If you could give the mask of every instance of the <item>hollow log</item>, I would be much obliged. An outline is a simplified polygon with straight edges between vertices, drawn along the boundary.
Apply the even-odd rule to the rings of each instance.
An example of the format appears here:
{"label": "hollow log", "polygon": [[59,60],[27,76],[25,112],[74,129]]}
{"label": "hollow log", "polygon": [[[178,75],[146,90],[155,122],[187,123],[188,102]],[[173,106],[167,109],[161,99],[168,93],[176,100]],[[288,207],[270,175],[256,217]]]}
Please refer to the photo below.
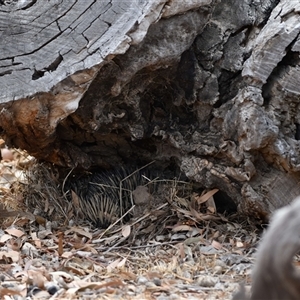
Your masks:
{"label": "hollow log", "polygon": [[0,4],[1,43],[0,62],[0,133],[8,144],[25,149],[37,158],[63,167],[92,168],[109,168],[122,164],[142,165],[154,160],[161,166],[177,168],[190,179],[207,189],[217,188],[221,191],[215,195],[216,204],[228,211],[232,208],[265,222],[271,211],[287,204],[300,193],[300,171],[299,57],[300,3],[295,0],[230,0],[226,1],[208,0],[79,1],[73,0],[2,0]]}

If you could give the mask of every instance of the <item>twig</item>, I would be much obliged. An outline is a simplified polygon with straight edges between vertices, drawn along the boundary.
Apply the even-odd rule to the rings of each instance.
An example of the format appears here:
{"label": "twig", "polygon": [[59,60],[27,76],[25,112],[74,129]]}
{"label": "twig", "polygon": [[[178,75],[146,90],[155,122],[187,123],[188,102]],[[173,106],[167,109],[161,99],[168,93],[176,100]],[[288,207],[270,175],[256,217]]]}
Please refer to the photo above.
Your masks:
{"label": "twig", "polygon": [[95,249],[105,251],[104,253],[105,253],[109,252],[105,249],[113,249],[112,248],[115,250],[128,250],[130,251],[145,248],[152,247],[156,247],[169,245],[173,245],[179,243],[178,241],[168,241],[170,242],[165,242],[157,244],[151,244],[135,246],[130,246],[130,248],[125,246],[113,247],[107,248],[109,247],[104,248],[104,249],[98,248]]}
{"label": "twig", "polygon": [[[108,231],[120,221],[130,212],[134,209],[135,205],[133,206],[123,215],[112,224],[106,229],[103,232],[97,240],[97,241],[101,240],[101,239],[105,234]],[[120,227],[116,232],[120,231],[121,229]]]}
{"label": "twig", "polygon": [[[147,167],[155,162],[156,161],[153,161],[140,168],[136,170],[121,180],[119,184],[119,194],[120,208],[121,214],[123,213],[122,192],[122,187],[123,181],[127,180],[129,178],[134,175],[134,174]],[[133,206],[133,203],[132,204]]]}
{"label": "twig", "polygon": [[63,181],[62,188],[62,192],[63,196],[67,201],[66,194],[64,191],[65,184],[68,178],[73,171],[74,169],[74,167],[73,167],[66,176]]}

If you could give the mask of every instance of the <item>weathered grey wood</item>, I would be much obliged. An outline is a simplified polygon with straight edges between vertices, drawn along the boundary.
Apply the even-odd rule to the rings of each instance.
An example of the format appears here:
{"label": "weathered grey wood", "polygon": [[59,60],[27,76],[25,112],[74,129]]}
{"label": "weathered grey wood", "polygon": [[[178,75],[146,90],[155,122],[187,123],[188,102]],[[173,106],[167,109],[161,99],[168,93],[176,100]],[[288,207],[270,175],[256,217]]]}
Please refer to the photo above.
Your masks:
{"label": "weathered grey wood", "polygon": [[280,209],[273,216],[270,226],[262,238],[258,251],[254,269],[252,273],[252,291],[250,299],[244,295],[240,294],[233,298],[237,300],[247,299],[258,300],[264,299],[273,300],[296,300],[300,299],[300,274],[296,267],[293,266],[293,256],[299,251],[300,247],[299,230],[300,232],[300,198],[298,197],[291,205]]}
{"label": "weathered grey wood", "polygon": [[271,73],[278,64],[287,53],[287,47],[291,46],[295,47],[295,42],[297,45],[300,26],[300,18],[299,14],[300,10],[300,3],[295,0],[290,1],[281,1],[279,5],[273,10],[267,24],[261,31],[255,40],[251,56],[245,63],[242,74],[262,83],[266,83]]}
{"label": "weathered grey wood", "polygon": [[0,54],[0,85],[2,92],[0,96],[0,132],[10,144],[27,150],[38,158],[62,166],[84,168],[107,168],[127,163],[145,164],[155,159],[159,165],[176,167],[189,178],[204,188],[218,188],[221,192],[214,196],[221,206],[242,211],[265,222],[270,212],[288,203],[300,193],[300,171],[299,54],[299,2],[294,0],[268,0],[264,1],[236,0],[220,1],[212,0],[68,1],[20,1],[0,5],[0,31],[2,50]]}
{"label": "weathered grey wood", "polygon": [[[0,96],[0,103],[32,95],[38,92],[47,92],[59,82],[77,71],[87,69],[104,62],[108,57],[125,52],[131,44],[137,42],[130,37],[130,31],[141,40],[146,33],[148,26],[159,17],[165,1],[154,0],[150,1],[78,1],[74,0],[25,1],[5,1],[0,7],[0,37],[1,41],[0,64],[0,88],[2,92]],[[143,25],[141,31],[138,25]]]}

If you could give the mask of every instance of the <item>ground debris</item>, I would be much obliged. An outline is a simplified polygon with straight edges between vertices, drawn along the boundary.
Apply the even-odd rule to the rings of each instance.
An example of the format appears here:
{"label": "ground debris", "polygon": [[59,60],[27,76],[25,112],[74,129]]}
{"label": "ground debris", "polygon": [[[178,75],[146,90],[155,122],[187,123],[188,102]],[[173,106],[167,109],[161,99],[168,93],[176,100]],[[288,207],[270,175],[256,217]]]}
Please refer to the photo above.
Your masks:
{"label": "ground debris", "polygon": [[[164,189],[164,200],[156,201],[150,209],[134,216],[125,224],[120,220],[106,229],[95,228],[89,223],[79,218],[74,209],[65,199],[55,173],[47,166],[39,163],[24,153],[24,160],[17,151],[11,150],[13,155],[19,159],[2,160],[0,166],[0,189],[2,228],[0,232],[0,264],[1,282],[0,299],[231,299],[233,292],[237,290],[240,282],[250,285],[250,272],[253,261],[253,250],[258,240],[255,228],[234,216],[223,216],[216,213],[213,196],[216,191],[204,191],[202,195],[187,195],[180,192],[183,187],[180,182],[168,183]],[[142,191],[140,187],[135,196],[140,197]]]}

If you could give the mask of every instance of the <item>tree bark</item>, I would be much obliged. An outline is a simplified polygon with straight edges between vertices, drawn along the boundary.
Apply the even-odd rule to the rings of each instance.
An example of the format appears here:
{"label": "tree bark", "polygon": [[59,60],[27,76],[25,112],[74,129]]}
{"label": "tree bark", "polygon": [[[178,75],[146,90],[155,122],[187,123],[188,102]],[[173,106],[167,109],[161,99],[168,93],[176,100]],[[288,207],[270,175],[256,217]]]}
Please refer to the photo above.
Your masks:
{"label": "tree bark", "polygon": [[38,158],[62,166],[86,168],[107,168],[126,163],[145,164],[153,160],[164,166],[175,165],[190,179],[197,182],[204,188],[217,188],[221,191],[216,196],[217,205],[228,207],[233,204],[241,211],[264,221],[271,211],[288,203],[300,193],[299,176],[300,161],[299,69],[299,54],[300,4],[294,0],[232,0],[224,1],[212,0],[76,1],[59,0],[43,1],[4,1],[0,5],[2,51],[0,55],[1,96],[0,127],[6,142],[24,149]]}

